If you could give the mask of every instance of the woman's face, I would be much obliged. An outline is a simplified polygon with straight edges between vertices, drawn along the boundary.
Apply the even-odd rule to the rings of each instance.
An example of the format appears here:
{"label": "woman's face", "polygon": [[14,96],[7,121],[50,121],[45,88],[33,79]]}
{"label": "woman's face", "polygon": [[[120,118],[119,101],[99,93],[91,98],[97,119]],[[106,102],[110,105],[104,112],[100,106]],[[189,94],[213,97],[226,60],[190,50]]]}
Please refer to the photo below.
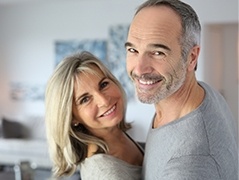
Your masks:
{"label": "woman's face", "polygon": [[113,128],[117,127],[117,124],[123,119],[124,115],[124,107],[123,96],[120,90],[116,84],[111,80],[106,77],[96,66],[94,71],[99,75],[88,73],[79,73],[75,81],[74,86],[73,114],[73,123],[80,123],[84,125],[92,134],[99,135],[107,130],[111,130]]}

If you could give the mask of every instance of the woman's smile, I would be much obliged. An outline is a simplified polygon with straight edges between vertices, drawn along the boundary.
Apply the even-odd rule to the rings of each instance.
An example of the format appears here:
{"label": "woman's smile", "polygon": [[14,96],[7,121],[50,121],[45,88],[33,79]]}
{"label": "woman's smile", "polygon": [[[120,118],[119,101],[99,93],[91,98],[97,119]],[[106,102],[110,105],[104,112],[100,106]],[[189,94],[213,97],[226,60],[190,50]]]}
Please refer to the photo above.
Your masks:
{"label": "woman's smile", "polygon": [[114,111],[115,113],[116,107],[116,103],[112,108],[105,112],[104,114],[100,115],[100,117],[103,117],[111,115]]}

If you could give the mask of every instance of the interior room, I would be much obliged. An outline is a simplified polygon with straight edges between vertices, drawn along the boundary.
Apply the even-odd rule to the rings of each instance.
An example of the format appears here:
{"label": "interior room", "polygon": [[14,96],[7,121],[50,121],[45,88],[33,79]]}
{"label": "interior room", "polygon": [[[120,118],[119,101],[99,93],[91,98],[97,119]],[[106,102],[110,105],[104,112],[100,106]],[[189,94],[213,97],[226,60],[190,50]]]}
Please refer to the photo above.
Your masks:
{"label": "interior room", "polygon": [[[44,94],[47,81],[57,64],[68,52],[77,50],[76,46],[84,49],[93,51],[106,61],[110,61],[109,66],[118,77],[122,79],[123,84],[128,94],[128,106],[126,118],[134,127],[128,132],[137,142],[145,142],[149,125],[154,115],[154,109],[153,105],[142,104],[137,100],[131,83],[126,74],[124,41],[127,36],[127,29],[133,17],[136,7],[145,0],[123,0],[117,1],[105,0],[0,0],[0,83],[1,87],[0,100],[0,166],[3,171],[8,172],[13,179],[13,167],[18,167],[19,163],[27,161],[32,169],[47,170],[51,169],[51,162],[49,158],[45,134],[44,119],[45,108],[44,103]],[[204,1],[186,0],[198,13],[202,27],[201,48],[197,72],[197,79],[209,83],[223,95],[228,103],[235,117],[235,123],[238,128],[239,77],[238,72],[239,51],[238,24],[238,0],[231,0],[229,4],[228,0],[210,0]],[[98,45],[104,50],[103,54],[91,44]],[[68,50],[62,53],[60,44]],[[25,138],[20,138],[20,128]],[[3,123],[6,128],[3,135]],[[78,178],[77,174],[71,179]],[[10,147],[12,152],[7,151]]]}

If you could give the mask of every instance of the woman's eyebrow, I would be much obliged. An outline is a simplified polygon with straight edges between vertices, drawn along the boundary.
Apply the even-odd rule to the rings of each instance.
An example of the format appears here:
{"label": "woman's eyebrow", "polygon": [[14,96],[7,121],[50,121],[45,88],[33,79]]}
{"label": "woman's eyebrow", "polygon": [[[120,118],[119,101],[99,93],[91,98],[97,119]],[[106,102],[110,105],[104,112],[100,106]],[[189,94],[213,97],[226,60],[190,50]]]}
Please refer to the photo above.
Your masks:
{"label": "woman's eyebrow", "polygon": [[[80,100],[81,98],[86,96],[90,94],[87,92],[85,93],[84,93],[80,95],[76,96],[75,101],[76,102]],[[98,86],[100,86],[102,82],[106,79],[107,79],[107,77],[103,77],[98,83]]]}
{"label": "woman's eyebrow", "polygon": [[90,93],[85,93],[79,96],[76,96],[75,101],[75,103],[79,101],[82,97],[86,96]]}
{"label": "woman's eyebrow", "polygon": [[99,82],[98,84],[99,88],[101,84],[106,78],[107,80],[107,77],[103,77]]}

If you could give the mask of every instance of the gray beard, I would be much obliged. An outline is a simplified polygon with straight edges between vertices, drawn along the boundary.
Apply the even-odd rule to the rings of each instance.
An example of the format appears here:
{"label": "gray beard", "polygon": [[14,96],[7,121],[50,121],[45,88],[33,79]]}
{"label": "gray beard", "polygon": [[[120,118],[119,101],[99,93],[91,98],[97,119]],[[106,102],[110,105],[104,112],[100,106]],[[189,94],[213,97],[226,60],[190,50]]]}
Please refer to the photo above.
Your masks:
{"label": "gray beard", "polygon": [[[148,104],[155,104],[168,97],[175,93],[184,83],[186,78],[186,68],[184,65],[183,70],[183,71],[180,77],[172,76],[171,77],[170,83],[166,84],[168,85],[165,84],[154,93],[150,95],[149,93],[145,92],[140,92],[140,90],[136,90],[136,93],[138,98],[140,102]],[[175,81],[173,83],[173,80],[177,80]]]}

